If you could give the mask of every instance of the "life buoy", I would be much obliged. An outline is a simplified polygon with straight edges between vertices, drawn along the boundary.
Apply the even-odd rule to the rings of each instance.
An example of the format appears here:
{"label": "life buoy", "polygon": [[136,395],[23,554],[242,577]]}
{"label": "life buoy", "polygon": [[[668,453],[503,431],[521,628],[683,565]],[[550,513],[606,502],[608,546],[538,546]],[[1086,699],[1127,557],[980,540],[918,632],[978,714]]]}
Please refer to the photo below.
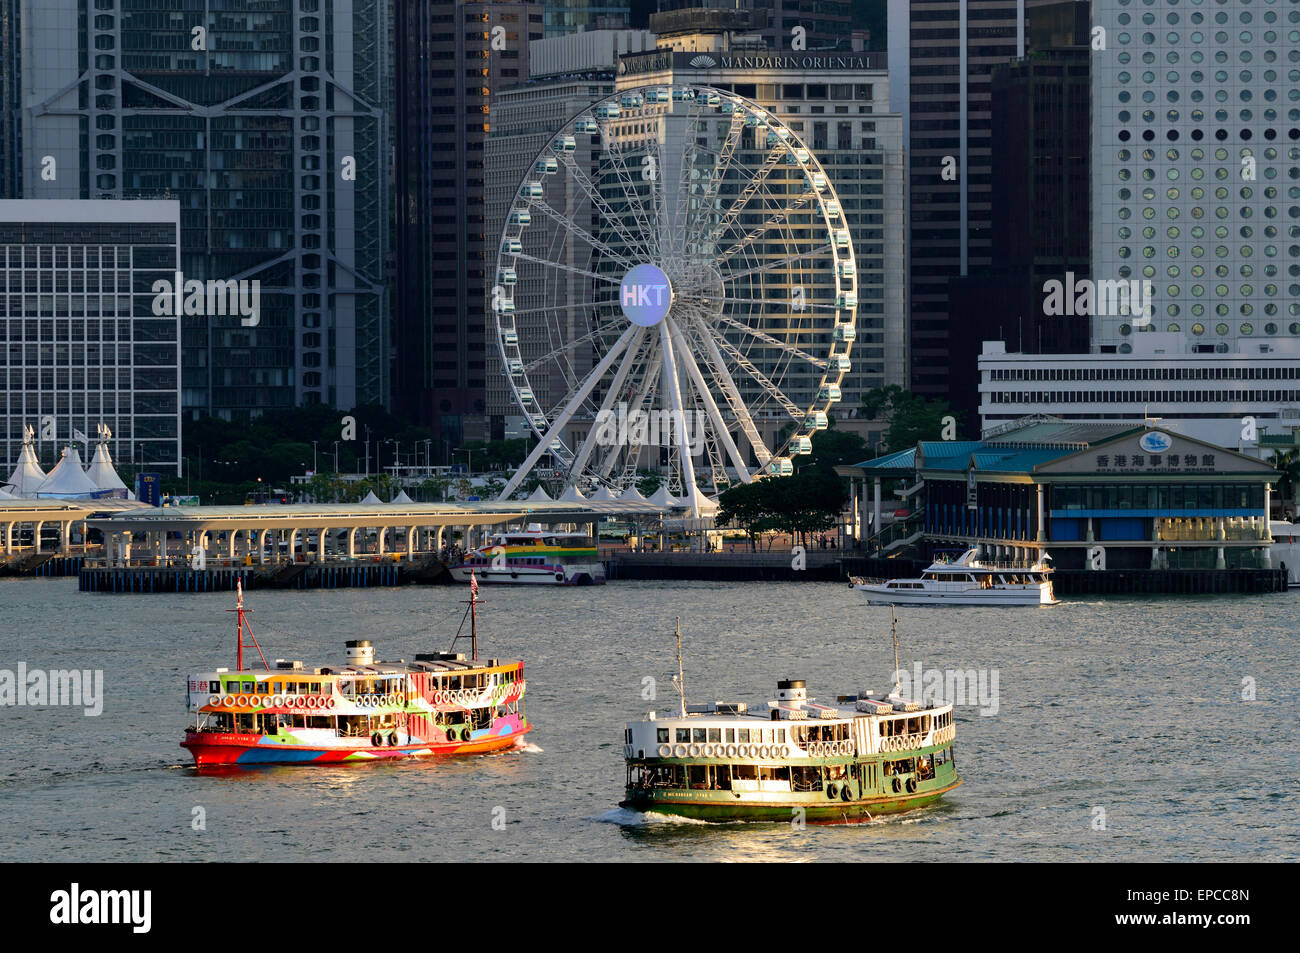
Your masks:
{"label": "life buoy", "polygon": [[383,741],[381,733],[375,730],[371,737],[372,746],[381,746]]}
{"label": "life buoy", "polygon": [[335,706],[335,700],[333,696],[326,697],[326,707],[332,710]]}
{"label": "life buoy", "polygon": [[682,758],[686,756],[687,752],[685,745],[681,744],[677,744],[673,750],[673,756],[677,758]]}
{"label": "life buoy", "polygon": [[305,706],[310,709],[317,709],[320,700],[315,696],[307,696],[305,700]]}
{"label": "life buoy", "polygon": [[701,756],[701,745],[697,744],[690,744],[688,751],[690,757],[697,758]]}
{"label": "life buoy", "polygon": [[207,703],[211,706],[218,706],[221,702],[221,695],[210,695]]}
{"label": "life buoy", "polygon": [[284,707],[285,700],[283,695],[277,695],[272,698],[271,703],[273,707]]}
{"label": "life buoy", "polygon": [[758,755],[760,758],[765,760],[770,758],[771,754],[771,750],[770,746],[762,745],[764,746],[759,746]]}
{"label": "life buoy", "polygon": [[738,749],[737,745],[733,744],[727,744],[725,751],[727,758],[736,758]]}
{"label": "life buoy", "polygon": [[659,746],[657,750],[658,756],[661,758],[666,758],[670,756],[671,750],[669,745],[664,744]]}
{"label": "life buoy", "polygon": [[227,694],[222,699],[222,703],[224,707],[233,707],[235,703],[235,699],[233,695]]}

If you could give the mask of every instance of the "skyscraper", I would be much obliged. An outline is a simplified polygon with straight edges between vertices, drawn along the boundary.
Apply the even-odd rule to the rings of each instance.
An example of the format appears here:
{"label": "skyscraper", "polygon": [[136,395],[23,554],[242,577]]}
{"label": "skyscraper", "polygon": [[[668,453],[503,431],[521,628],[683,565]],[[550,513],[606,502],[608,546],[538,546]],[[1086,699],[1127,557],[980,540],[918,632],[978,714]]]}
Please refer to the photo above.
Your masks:
{"label": "skyscraper", "polygon": [[908,146],[910,194],[909,291],[912,391],[928,396],[946,396],[949,391],[949,369],[955,361],[975,361],[976,354],[954,354],[949,341],[949,281],[991,263],[992,126],[990,120],[991,72],[994,65],[1025,55],[1024,0],[890,0],[888,14],[891,108],[903,114]]}
{"label": "skyscraper", "polygon": [[394,408],[432,429],[439,458],[446,461],[465,440],[484,439],[487,435],[485,371],[487,272],[495,258],[494,236],[485,236],[484,193],[484,148],[488,136],[490,100],[496,89],[521,82],[528,74],[528,43],[543,34],[543,8],[537,3],[412,0],[399,6],[396,37],[399,72],[396,109],[397,273],[395,323]]}
{"label": "skyscraper", "polygon": [[618,29],[628,27],[630,15],[630,0],[540,0],[544,13],[544,33],[546,37],[559,37],[578,32]]}
{"label": "skyscraper", "polygon": [[167,9],[152,0],[88,4],[83,0],[23,0],[23,193],[25,198],[114,198],[177,197],[181,206],[181,268],[186,279],[260,281],[261,307],[255,326],[231,316],[185,315],[182,333],[184,411],[240,419],[303,403],[325,403],[346,408],[387,399],[387,344],[384,268],[389,233],[386,107],[392,78],[387,40],[388,0],[233,0],[218,7],[192,4]]}
{"label": "skyscraper", "polygon": [[1106,53],[1093,56],[1093,265],[1095,278],[1151,281],[1154,298],[1150,322],[1119,314],[1093,317],[1093,350],[1124,354],[1134,349],[1134,334],[1168,332],[1189,352],[1250,353],[1300,336],[1300,74],[1296,7],[1278,0],[1222,0],[1213,4],[1096,0],[1093,23],[1105,29]]}

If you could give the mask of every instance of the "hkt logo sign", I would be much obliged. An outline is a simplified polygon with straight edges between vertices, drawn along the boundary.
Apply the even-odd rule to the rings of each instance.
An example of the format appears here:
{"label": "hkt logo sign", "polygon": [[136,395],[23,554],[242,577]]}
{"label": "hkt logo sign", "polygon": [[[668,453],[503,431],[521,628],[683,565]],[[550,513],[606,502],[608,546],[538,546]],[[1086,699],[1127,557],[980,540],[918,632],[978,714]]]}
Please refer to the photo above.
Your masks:
{"label": "hkt logo sign", "polygon": [[654,265],[642,264],[634,267],[627,272],[620,286],[620,300],[624,313],[630,321],[644,327],[653,327],[666,316],[672,301],[671,285],[665,273]]}

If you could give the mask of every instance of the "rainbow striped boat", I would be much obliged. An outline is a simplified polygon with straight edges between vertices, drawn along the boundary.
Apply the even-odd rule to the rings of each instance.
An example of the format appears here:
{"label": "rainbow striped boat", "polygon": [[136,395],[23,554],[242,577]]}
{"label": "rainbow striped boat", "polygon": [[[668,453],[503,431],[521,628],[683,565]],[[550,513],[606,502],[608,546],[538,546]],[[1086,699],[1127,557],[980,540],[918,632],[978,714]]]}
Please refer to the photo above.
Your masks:
{"label": "rainbow striped boat", "polygon": [[[525,681],[522,660],[478,659],[476,630],[477,584],[471,586],[472,654],[441,652],[416,655],[414,662],[377,660],[370,640],[347,641],[345,663],[336,667],[304,668],[302,662],[277,659],[274,668],[268,666],[249,628],[241,588],[237,597],[237,664],[235,670],[221,668],[188,676],[190,724],[180,745],[190,751],[197,768],[262,764],[320,764],[482,753],[518,747],[531,727],[524,712]],[[262,662],[262,670],[244,669],[245,631]]]}
{"label": "rainbow striped boat", "polygon": [[486,545],[467,553],[462,561],[449,569],[456,581],[468,582],[471,575],[476,573],[482,582],[523,585],[582,585],[603,584],[606,580],[605,567],[599,559],[596,541],[585,533],[544,531],[540,524],[532,523],[521,531],[504,532],[492,535]]}

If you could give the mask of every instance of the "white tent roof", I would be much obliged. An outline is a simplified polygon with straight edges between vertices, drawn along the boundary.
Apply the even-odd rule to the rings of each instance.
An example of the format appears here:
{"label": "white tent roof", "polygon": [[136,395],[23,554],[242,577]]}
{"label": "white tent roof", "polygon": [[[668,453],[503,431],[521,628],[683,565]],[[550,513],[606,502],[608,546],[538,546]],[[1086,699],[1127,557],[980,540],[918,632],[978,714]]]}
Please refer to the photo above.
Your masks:
{"label": "white tent roof", "polygon": [[601,502],[607,502],[616,500],[617,498],[610,489],[610,488],[602,484],[588,499],[592,501]]}
{"label": "white tent roof", "polygon": [[391,502],[395,504],[407,504],[415,502],[402,490],[400,490],[397,496],[395,496]]}
{"label": "white tent roof", "polygon": [[540,485],[525,499],[528,501],[552,501],[552,498],[548,495],[543,487]]}
{"label": "white tent roof", "polygon": [[666,484],[660,486],[650,498],[649,496],[649,502],[666,507],[675,505],[678,501],[669,493]]}
{"label": "white tent roof", "polygon": [[24,442],[16,466],[7,482],[13,485],[12,494],[18,497],[32,497],[37,489],[46,479],[46,475],[39,465],[31,444]]}
{"label": "white tent roof", "polygon": [[571,502],[584,502],[587,498],[574,486],[570,485],[565,490],[560,497],[560,501]]}
{"label": "white tent roof", "polygon": [[0,499],[17,499],[12,493],[10,493],[6,487],[0,486]]}
{"label": "white tent roof", "polygon": [[47,498],[66,498],[87,497],[97,492],[97,488],[84,472],[80,455],[75,447],[67,446],[60,460],[37,489],[35,496]]}
{"label": "white tent roof", "polygon": [[[715,515],[719,508],[719,504],[714,500],[708,497],[697,485],[694,490],[694,504],[697,515],[702,517]],[[679,508],[687,509],[691,508],[691,498],[683,497],[677,504]]]}
{"label": "white tent roof", "polygon": [[367,493],[367,495],[359,502],[363,504],[379,504],[383,502],[372,490]]}
{"label": "white tent roof", "polygon": [[86,473],[87,478],[93,483],[98,490],[126,490],[127,488],[115,470],[106,444],[101,442],[97,445],[94,456]]}
{"label": "white tent roof", "polygon": [[640,493],[635,484],[631,484],[616,498],[621,501],[640,502],[647,502],[646,498]]}

